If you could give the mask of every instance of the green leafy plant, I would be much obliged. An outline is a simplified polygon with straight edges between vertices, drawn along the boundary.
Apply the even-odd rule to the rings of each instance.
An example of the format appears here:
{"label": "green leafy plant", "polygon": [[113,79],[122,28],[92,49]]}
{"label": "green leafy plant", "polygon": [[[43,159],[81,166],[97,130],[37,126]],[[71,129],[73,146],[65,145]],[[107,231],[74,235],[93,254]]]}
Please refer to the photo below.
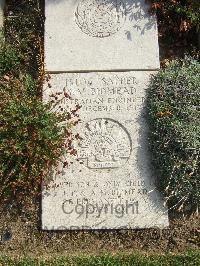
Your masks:
{"label": "green leafy plant", "polygon": [[[197,27],[198,30],[200,26],[200,18],[199,14],[200,10],[200,4],[199,0],[184,0],[186,1],[180,0],[149,0],[152,4],[152,9],[156,10],[159,14],[169,19],[170,20],[170,24],[174,24],[175,28],[175,30],[183,31],[187,31],[188,30],[192,27]],[[175,24],[175,22],[176,18],[177,20]]]}
{"label": "green leafy plant", "polygon": [[178,57],[184,58],[184,54],[198,55],[199,51],[199,47],[200,15],[200,0],[148,0],[151,6],[151,11],[157,14],[157,18],[159,34],[160,53],[161,59],[161,65],[165,66],[165,62],[174,59]]}
{"label": "green leafy plant", "polygon": [[[35,197],[37,198],[40,194],[42,182],[46,181],[52,167],[56,167],[58,163],[58,159],[65,154],[75,154],[73,147],[73,140],[75,137],[73,134],[72,129],[78,121],[78,117],[77,112],[79,108],[77,105],[72,111],[55,112],[55,108],[64,97],[69,99],[69,95],[65,92],[61,92],[51,96],[51,102],[44,103],[38,93],[38,85],[29,74],[20,73],[17,77],[12,73],[13,64],[18,64],[21,62],[14,59],[19,57],[10,45],[1,52],[0,57],[1,62],[6,65],[0,78],[0,172],[0,203],[19,205]],[[66,166],[68,162],[64,162]]]}
{"label": "green leafy plant", "polygon": [[43,9],[44,1],[38,0],[31,0],[27,1],[21,0],[6,0],[5,19],[5,24],[4,31],[6,43],[11,45],[17,52],[18,56],[20,55],[21,59],[20,72],[29,73],[33,77],[37,79],[41,72],[44,72],[43,65],[43,45],[44,23],[44,13]]}
{"label": "green leafy plant", "polygon": [[148,110],[151,130],[150,137],[153,156],[153,163],[158,171],[160,188],[165,192],[167,201],[171,204],[176,204],[180,209],[188,204],[198,208],[200,201],[200,162],[199,158],[200,152],[200,70],[200,64],[197,60],[190,58],[173,61],[167,68],[160,71],[157,75],[152,78],[149,88],[148,97]]}
{"label": "green leafy plant", "polygon": [[16,71],[19,67],[21,59],[21,58],[17,53],[15,49],[11,46],[10,45],[6,45],[2,38],[2,40],[0,42],[0,75],[3,75],[8,72],[11,71],[15,70]]}

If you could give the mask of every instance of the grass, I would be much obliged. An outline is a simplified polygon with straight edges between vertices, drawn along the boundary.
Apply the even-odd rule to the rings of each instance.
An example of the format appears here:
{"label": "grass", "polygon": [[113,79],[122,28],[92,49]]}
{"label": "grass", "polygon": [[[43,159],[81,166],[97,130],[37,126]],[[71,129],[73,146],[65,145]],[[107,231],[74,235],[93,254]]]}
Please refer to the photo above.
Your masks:
{"label": "grass", "polygon": [[70,265],[77,266],[98,266],[96,265],[103,266],[129,266],[133,265],[144,266],[162,266],[166,265],[181,266],[200,265],[200,251],[189,251],[184,254],[179,254],[173,255],[175,254],[157,255],[147,255],[131,254],[127,255],[123,254],[116,255],[106,254],[99,256],[84,256],[64,257],[60,257],[45,259],[39,258],[35,259],[31,258],[23,258],[15,259],[8,257],[4,256],[0,257],[0,265],[13,266],[47,266],[47,265],[58,266]]}

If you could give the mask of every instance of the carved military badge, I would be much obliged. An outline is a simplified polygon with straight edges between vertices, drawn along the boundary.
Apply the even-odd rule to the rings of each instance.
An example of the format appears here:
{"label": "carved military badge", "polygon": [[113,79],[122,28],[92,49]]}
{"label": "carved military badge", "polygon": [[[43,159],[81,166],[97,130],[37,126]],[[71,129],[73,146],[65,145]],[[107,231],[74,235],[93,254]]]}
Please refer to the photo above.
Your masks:
{"label": "carved military badge", "polygon": [[97,37],[101,38],[110,36],[118,32],[123,25],[125,21],[125,14],[126,16],[125,7],[123,1],[113,0],[81,0],[78,5],[75,14],[76,23],[83,32],[88,35],[93,37]]}
{"label": "carved military badge", "polygon": [[80,143],[77,149],[78,153],[78,158],[83,160],[84,164],[89,168],[95,169],[106,168],[118,168],[124,165],[130,156],[131,150],[131,140],[127,131],[124,126],[116,121],[110,119],[102,118],[100,119],[95,119],[87,123],[84,128],[83,140]]}

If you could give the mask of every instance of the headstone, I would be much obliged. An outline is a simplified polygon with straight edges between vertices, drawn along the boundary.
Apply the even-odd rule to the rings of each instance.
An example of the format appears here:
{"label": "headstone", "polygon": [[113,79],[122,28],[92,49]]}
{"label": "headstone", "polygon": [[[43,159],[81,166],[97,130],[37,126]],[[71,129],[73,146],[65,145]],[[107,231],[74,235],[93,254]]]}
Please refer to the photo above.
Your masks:
{"label": "headstone", "polygon": [[78,1],[46,0],[45,53],[47,72],[51,74],[51,88],[45,83],[44,88],[44,101],[48,101],[52,93],[67,90],[71,97],[71,102],[61,101],[62,107],[68,109],[78,103],[81,107],[79,113],[81,121],[75,129],[82,139],[75,142],[77,156],[69,159],[73,162],[68,168],[64,168],[60,165],[61,171],[53,171],[53,180],[43,192],[42,209],[42,229],[49,230],[109,229],[147,228],[154,227],[165,228],[168,224],[168,217],[167,210],[163,205],[163,201],[155,186],[156,176],[152,168],[148,143],[148,125],[146,117],[146,92],[150,76],[159,68],[157,30],[155,17],[149,14],[145,1],[83,0]]}
{"label": "headstone", "polygon": [[55,72],[64,71],[83,71],[116,70],[155,69],[159,68],[159,57],[158,42],[156,26],[156,17],[148,15],[148,7],[143,0],[136,1],[130,0],[77,0],[79,1],[70,0],[66,1],[62,0],[46,0],[46,19],[45,36],[46,66],[47,70]]}

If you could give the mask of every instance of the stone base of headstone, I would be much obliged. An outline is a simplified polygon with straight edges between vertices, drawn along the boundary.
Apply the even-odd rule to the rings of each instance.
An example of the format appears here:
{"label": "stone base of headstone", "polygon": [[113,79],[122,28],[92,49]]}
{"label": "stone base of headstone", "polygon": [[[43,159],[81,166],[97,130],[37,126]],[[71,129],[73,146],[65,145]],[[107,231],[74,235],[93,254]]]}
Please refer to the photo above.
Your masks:
{"label": "stone base of headstone", "polygon": [[[148,140],[148,128],[146,108],[146,91],[150,76],[156,72],[150,71],[130,71],[126,72],[107,72],[51,74],[51,88],[45,85],[44,100],[47,101],[52,93],[67,90],[72,98],[70,102],[71,106],[78,104],[81,106],[79,114],[81,121],[76,128],[77,133],[82,137],[82,141],[76,141],[75,146],[77,154],[69,168],[62,168],[59,174],[54,171],[53,180],[49,185],[49,189],[43,191],[42,210],[42,229],[47,230],[62,230],[67,229],[71,230],[86,229],[121,229],[157,227],[163,228],[168,226],[168,213],[158,192],[155,185],[156,174],[151,167]],[[70,105],[63,100],[61,106],[69,111]]]}

